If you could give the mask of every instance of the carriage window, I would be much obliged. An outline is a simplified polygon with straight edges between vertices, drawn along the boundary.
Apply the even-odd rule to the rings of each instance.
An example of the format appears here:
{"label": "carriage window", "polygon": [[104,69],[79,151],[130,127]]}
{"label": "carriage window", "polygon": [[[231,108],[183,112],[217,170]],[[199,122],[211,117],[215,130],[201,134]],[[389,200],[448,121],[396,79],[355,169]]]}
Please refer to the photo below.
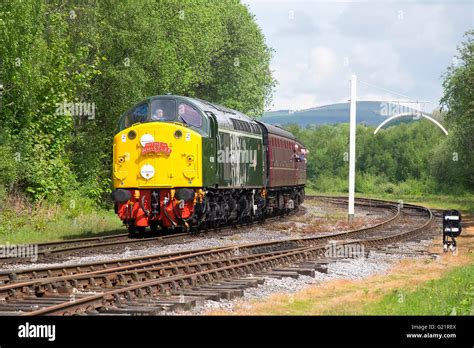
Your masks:
{"label": "carriage window", "polygon": [[152,101],[151,107],[152,107],[151,121],[170,121],[175,120],[176,116],[176,101],[169,99],[156,99]]}
{"label": "carriage window", "polygon": [[193,107],[189,105],[182,103],[178,105],[178,117],[185,123],[195,127],[200,128],[202,125],[202,118],[200,113]]}

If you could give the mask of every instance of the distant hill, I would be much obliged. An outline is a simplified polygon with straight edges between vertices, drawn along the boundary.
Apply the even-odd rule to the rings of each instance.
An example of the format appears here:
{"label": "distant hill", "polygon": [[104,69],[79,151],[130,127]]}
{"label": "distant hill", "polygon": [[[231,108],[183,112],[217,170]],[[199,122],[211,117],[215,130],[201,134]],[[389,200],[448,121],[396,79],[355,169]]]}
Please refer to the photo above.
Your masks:
{"label": "distant hill", "polygon": [[[262,120],[264,122],[279,125],[294,123],[304,127],[311,124],[317,125],[324,124],[349,123],[350,103],[339,103],[318,107],[295,111],[286,110],[272,111],[264,113]],[[395,104],[383,105],[379,102],[374,102],[362,101],[357,103],[357,123],[376,126],[380,124],[387,116],[382,114],[389,108],[392,110],[397,110],[398,105]],[[408,118],[403,118],[403,122],[412,121]],[[409,111],[407,107],[402,112]],[[392,115],[399,112],[389,114]]]}

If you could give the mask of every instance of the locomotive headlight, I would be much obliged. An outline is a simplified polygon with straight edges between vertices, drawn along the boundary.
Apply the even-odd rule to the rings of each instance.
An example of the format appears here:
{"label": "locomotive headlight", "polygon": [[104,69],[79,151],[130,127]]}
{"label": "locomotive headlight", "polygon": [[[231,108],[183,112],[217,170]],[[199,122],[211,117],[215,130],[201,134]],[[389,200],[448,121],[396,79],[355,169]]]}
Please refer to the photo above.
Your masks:
{"label": "locomotive headlight", "polygon": [[137,135],[135,131],[132,130],[128,132],[128,138],[132,140],[136,138],[136,134]]}
{"label": "locomotive headlight", "polygon": [[144,179],[148,180],[154,177],[155,173],[155,169],[154,168],[152,165],[147,164],[143,166],[142,166],[140,170],[140,174]]}
{"label": "locomotive headlight", "polygon": [[143,148],[147,143],[155,142],[154,141],[154,137],[150,134],[146,133],[148,134],[144,134],[140,139],[140,143]]}

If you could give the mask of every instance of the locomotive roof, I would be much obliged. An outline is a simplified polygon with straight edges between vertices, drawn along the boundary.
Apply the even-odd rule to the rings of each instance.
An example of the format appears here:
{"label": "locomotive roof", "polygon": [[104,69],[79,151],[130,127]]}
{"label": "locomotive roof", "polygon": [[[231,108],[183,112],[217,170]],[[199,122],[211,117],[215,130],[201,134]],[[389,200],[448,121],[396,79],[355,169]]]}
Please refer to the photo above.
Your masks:
{"label": "locomotive roof", "polygon": [[204,112],[212,112],[216,117],[220,127],[231,129],[235,128],[234,127],[230,119],[235,119],[245,121],[250,123],[259,124],[264,127],[265,127],[268,133],[291,139],[299,142],[293,134],[277,126],[259,121],[257,121],[240,112],[215,103],[210,102],[197,98],[175,95],[158,95],[147,98],[148,100],[156,98],[167,98],[186,101],[194,105]]}
{"label": "locomotive roof", "polygon": [[261,125],[267,129],[268,133],[280,136],[291,139],[297,141],[296,137],[291,133],[275,125],[269,124],[259,121],[255,120],[240,112],[232,109],[227,108],[218,104],[213,103],[205,101],[200,99],[194,98],[188,98],[196,103],[196,101],[204,105],[203,111],[208,111],[212,112],[216,114],[215,110],[217,110],[228,115],[226,115],[227,117],[240,119],[249,122],[253,122],[257,123]]}
{"label": "locomotive roof", "polygon": [[223,106],[215,103],[213,103],[197,98],[175,95],[158,95],[147,98],[147,99],[162,98],[168,98],[172,99],[185,101],[197,107],[203,112],[209,112],[215,115],[220,128],[235,129],[232,120],[233,119],[244,121],[248,123],[256,124],[255,120],[240,112]]}
{"label": "locomotive roof", "polygon": [[167,98],[186,101],[198,107],[202,111],[206,111],[211,112],[218,116],[218,114],[223,113],[228,114],[228,117],[236,118],[248,121],[254,121],[250,117],[236,110],[231,109],[218,104],[209,102],[201,99],[177,95],[159,95],[155,96],[152,96],[146,99]]}
{"label": "locomotive roof", "polygon": [[240,112],[215,103],[212,103],[201,99],[195,98],[188,98],[195,103],[200,103],[202,111],[208,111],[214,113],[217,117],[219,122],[219,116],[224,116],[227,118],[232,118],[254,123],[255,120]]}

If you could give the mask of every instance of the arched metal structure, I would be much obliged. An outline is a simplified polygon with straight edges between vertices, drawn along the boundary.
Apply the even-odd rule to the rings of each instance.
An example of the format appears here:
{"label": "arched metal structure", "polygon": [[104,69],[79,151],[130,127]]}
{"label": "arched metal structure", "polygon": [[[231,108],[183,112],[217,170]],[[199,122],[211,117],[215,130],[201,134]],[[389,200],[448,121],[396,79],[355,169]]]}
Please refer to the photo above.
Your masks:
{"label": "arched metal structure", "polygon": [[437,121],[431,117],[424,113],[420,112],[404,112],[406,113],[401,113],[390,117],[385,120],[378,126],[374,132],[374,135],[385,125],[395,119],[406,116],[420,116],[425,118],[429,120],[438,126],[445,134],[445,135],[449,135],[446,129]]}

